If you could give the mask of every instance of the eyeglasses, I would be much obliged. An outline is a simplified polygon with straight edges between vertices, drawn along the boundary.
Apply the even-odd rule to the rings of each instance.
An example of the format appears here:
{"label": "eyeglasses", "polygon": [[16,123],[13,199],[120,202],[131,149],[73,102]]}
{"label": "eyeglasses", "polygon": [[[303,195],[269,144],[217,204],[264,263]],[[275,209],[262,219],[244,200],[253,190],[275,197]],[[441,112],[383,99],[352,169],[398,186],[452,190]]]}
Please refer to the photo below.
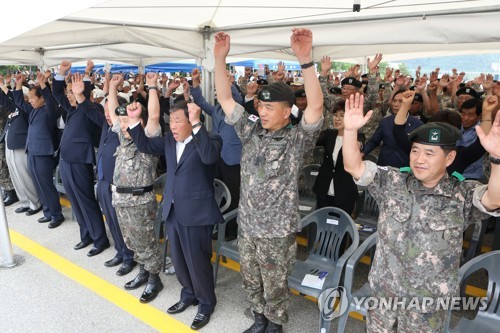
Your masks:
{"label": "eyeglasses", "polygon": [[355,90],[359,90],[358,88],[354,87],[348,87],[344,86],[340,89],[344,91],[345,90],[352,90],[350,91]]}
{"label": "eyeglasses", "polygon": [[337,112],[333,114],[333,117],[336,118],[340,118],[340,119],[344,118],[345,115],[346,114]]}

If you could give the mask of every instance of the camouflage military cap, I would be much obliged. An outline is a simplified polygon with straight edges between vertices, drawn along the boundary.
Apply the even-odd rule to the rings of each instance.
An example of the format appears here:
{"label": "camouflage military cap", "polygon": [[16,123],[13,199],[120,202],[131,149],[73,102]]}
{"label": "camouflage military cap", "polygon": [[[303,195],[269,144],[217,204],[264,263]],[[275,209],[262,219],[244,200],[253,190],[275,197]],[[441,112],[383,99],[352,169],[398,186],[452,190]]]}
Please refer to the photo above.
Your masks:
{"label": "camouflage military cap", "polygon": [[264,87],[259,91],[258,98],[259,100],[267,102],[278,102],[285,101],[290,102],[294,100],[294,94],[293,90],[289,86],[284,83],[280,82],[276,82]]}
{"label": "camouflage military cap", "polygon": [[477,92],[473,89],[469,87],[463,87],[456,92],[456,96],[465,95],[463,94],[469,95],[477,99],[481,98],[480,97]]}
{"label": "camouflage military cap", "polygon": [[347,77],[342,80],[341,83],[342,86],[346,85],[350,85],[355,87],[360,88],[362,87],[362,82],[353,77]]}
{"label": "camouflage military cap", "polygon": [[416,142],[428,145],[447,146],[455,146],[457,141],[461,138],[461,134],[459,130],[455,127],[447,123],[439,122],[431,122],[426,124],[419,127],[411,132],[409,136],[409,141]]}

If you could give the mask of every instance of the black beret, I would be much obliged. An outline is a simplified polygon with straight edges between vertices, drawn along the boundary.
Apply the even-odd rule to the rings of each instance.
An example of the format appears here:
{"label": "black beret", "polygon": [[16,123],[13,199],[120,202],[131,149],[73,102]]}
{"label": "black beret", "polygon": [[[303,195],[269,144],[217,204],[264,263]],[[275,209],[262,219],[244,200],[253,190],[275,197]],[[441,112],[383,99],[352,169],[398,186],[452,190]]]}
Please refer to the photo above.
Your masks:
{"label": "black beret", "polygon": [[264,79],[259,79],[255,82],[259,85],[268,85],[268,81]]}
{"label": "black beret", "polygon": [[479,99],[480,97],[477,92],[473,89],[469,87],[464,87],[460,89],[456,92],[456,95],[457,97],[464,94],[469,95],[475,98]]}
{"label": "black beret", "polygon": [[379,89],[384,89],[385,91],[385,84],[379,84]]}
{"label": "black beret", "polygon": [[337,87],[332,87],[329,89],[330,93],[334,94],[338,93],[336,94],[341,94],[342,92],[341,88]]}
{"label": "black beret", "polygon": [[351,85],[355,87],[360,88],[362,87],[362,82],[353,77],[346,77],[348,78],[344,78],[341,82],[341,85]]}
{"label": "black beret", "polygon": [[[127,111],[127,106],[134,102],[132,102],[128,103],[122,104],[115,109],[115,114],[118,116],[128,116]],[[145,113],[147,116],[147,110],[145,106],[141,104],[141,118]]]}
{"label": "black beret", "polygon": [[258,95],[258,99],[262,101],[271,102],[280,102],[282,101],[291,102],[295,99],[293,90],[289,86],[284,83],[280,82],[276,82],[264,87],[259,91]]}
{"label": "black beret", "polygon": [[414,98],[414,102],[416,101],[423,102],[423,96],[421,94],[417,93],[415,93]]}
{"label": "black beret", "polygon": [[423,125],[412,131],[409,135],[409,141],[416,142],[428,145],[445,146],[455,146],[457,141],[461,138],[461,134],[459,130],[454,126],[447,123],[439,122],[430,122],[424,125]]}
{"label": "black beret", "polygon": [[294,96],[297,97],[306,97],[306,94],[304,89],[300,89],[296,91],[295,90]]}

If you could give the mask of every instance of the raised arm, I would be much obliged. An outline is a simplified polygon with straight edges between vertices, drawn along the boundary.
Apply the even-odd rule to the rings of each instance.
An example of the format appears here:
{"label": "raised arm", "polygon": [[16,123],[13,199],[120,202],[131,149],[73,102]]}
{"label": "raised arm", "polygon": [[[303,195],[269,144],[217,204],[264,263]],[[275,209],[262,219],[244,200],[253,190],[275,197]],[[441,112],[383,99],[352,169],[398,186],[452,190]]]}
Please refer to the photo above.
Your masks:
{"label": "raised arm", "polygon": [[119,121],[119,119],[115,112],[116,109],[119,105],[117,94],[117,89],[123,80],[123,76],[120,74],[114,74],[109,83],[108,106],[109,114],[112,124],[114,124]]}
{"label": "raised arm", "polygon": [[148,107],[147,105],[148,113],[148,119],[147,123],[145,127],[146,133],[151,134],[156,133],[160,125],[159,123],[160,117],[160,107],[158,90],[157,83],[158,76],[155,72],[151,72],[146,74],[146,82],[149,88],[148,93]]}
{"label": "raised arm", "polygon": [[[307,124],[312,124],[317,122],[322,117],[323,107],[323,96],[319,82],[315,72],[314,65],[308,65],[312,63],[312,59],[311,55],[313,38],[311,30],[303,28],[292,29],[292,35],[290,39],[291,47],[294,53],[302,67],[302,76],[304,79],[304,87],[308,101],[308,104],[304,112],[303,116]],[[308,64],[307,68],[303,67]]]}
{"label": "raised arm", "polygon": [[215,62],[215,84],[218,102],[219,102],[225,114],[229,117],[231,116],[236,104],[231,93],[231,84],[226,75],[226,58],[230,50],[230,36],[223,32],[218,32],[215,36],[214,54]]}
{"label": "raised arm", "polygon": [[343,150],[343,161],[345,170],[351,174],[355,179],[359,179],[363,174],[365,169],[365,165],[362,160],[362,156],[359,147],[357,139],[359,129],[364,126],[371,116],[373,112],[372,110],[368,111],[364,116],[363,111],[364,98],[358,93],[355,95],[351,95],[349,99],[346,100],[344,122],[344,138],[342,152]]}
{"label": "raised arm", "polygon": [[[484,148],[497,163],[491,163],[491,173],[488,184],[488,188],[481,200],[486,209],[492,211],[500,208],[500,163],[500,145],[498,144],[500,141],[500,117],[498,111],[494,122],[488,134],[485,134],[480,126],[476,126],[477,134]],[[495,100],[498,106],[498,97],[494,96]]]}
{"label": "raised arm", "polygon": [[13,95],[15,104],[23,111],[27,113],[30,113],[33,109],[33,107],[28,103],[24,100],[24,95],[22,89],[24,78],[22,74],[18,73],[15,78],[16,80],[16,90],[15,90]]}
{"label": "raised arm", "polygon": [[77,102],[89,119],[93,121],[97,126],[102,127],[105,120],[105,115],[99,112],[95,103],[92,103],[86,98],[84,93],[85,89],[85,85],[83,81],[84,76],[78,73],[74,73],[76,74],[72,76],[72,85],[71,85],[73,93]]}
{"label": "raised arm", "polygon": [[[196,149],[199,155],[202,162],[207,165],[212,165],[216,163],[219,158],[222,145],[222,139],[218,136],[214,137],[214,139],[210,138],[206,129],[203,125],[198,129],[200,130],[195,129],[193,130],[193,140],[196,146]],[[188,103],[189,120],[192,126],[194,126],[200,123],[201,108],[194,103]]]}
{"label": "raised arm", "polygon": [[200,72],[198,68],[196,68],[192,70],[191,78],[192,76],[193,89],[191,89],[191,93],[193,97],[195,103],[204,111],[211,116],[212,116],[213,112],[215,112],[216,107],[207,102],[203,96],[202,93],[200,86]]}

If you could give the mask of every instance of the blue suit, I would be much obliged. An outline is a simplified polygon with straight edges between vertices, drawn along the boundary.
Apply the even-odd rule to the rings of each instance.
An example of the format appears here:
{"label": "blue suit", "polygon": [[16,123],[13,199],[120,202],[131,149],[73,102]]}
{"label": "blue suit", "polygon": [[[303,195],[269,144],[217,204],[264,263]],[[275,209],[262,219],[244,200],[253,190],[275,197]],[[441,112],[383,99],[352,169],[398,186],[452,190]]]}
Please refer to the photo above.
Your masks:
{"label": "blue suit", "polygon": [[213,269],[210,261],[212,253],[211,233],[214,224],[222,222],[222,215],[215,200],[213,183],[214,179],[215,165],[220,155],[222,140],[218,135],[209,134],[203,125],[191,142],[187,143],[178,163],[176,156],[176,143],[170,131],[164,138],[147,138],[141,125],[128,130],[139,151],[150,154],[165,154],[167,168],[166,185],[163,197],[163,216],[166,220],[166,228],[170,242],[172,258],[178,279],[182,285],[181,300],[186,304],[192,304],[199,301],[199,312],[209,314],[213,312],[216,304],[216,300],[214,290]]}
{"label": "blue suit", "polygon": [[59,199],[59,195],[53,183],[53,175],[56,163],[54,156],[56,144],[58,140],[56,122],[60,114],[51,93],[47,87],[41,90],[41,92],[46,104],[43,107],[36,109],[29,104],[25,102],[22,90],[17,90],[13,91],[14,100],[16,105],[28,115],[28,120],[29,124],[26,143],[25,147],[28,154],[28,168],[30,172],[39,198],[43,206],[44,217],[55,219],[62,219],[61,207]]}
{"label": "blue suit", "polygon": [[114,155],[119,144],[118,134],[112,131],[105,118],[104,114],[98,111],[94,108],[87,108],[85,112],[89,119],[102,128],[100,139],[99,147],[96,158],[97,162],[97,198],[100,204],[113,239],[115,244],[115,249],[117,252],[116,258],[122,258],[124,263],[131,264],[134,259],[134,252],[127,247],[120,229],[115,209],[112,204],[112,193],[109,185],[112,183],[116,157]]}
{"label": "blue suit", "polygon": [[[63,184],[80,228],[80,238],[83,243],[93,242],[95,247],[103,247],[109,244],[105,229],[101,210],[94,195],[94,180],[93,165],[95,161],[95,156],[92,137],[93,129],[96,125],[86,116],[85,109],[97,107],[87,99],[76,107],[71,106],[65,94],[65,81],[57,78],[53,82],[53,97],[67,113],[65,125],[60,144],[60,159],[59,164]],[[90,82],[86,81],[85,86],[88,94],[90,90]]]}

